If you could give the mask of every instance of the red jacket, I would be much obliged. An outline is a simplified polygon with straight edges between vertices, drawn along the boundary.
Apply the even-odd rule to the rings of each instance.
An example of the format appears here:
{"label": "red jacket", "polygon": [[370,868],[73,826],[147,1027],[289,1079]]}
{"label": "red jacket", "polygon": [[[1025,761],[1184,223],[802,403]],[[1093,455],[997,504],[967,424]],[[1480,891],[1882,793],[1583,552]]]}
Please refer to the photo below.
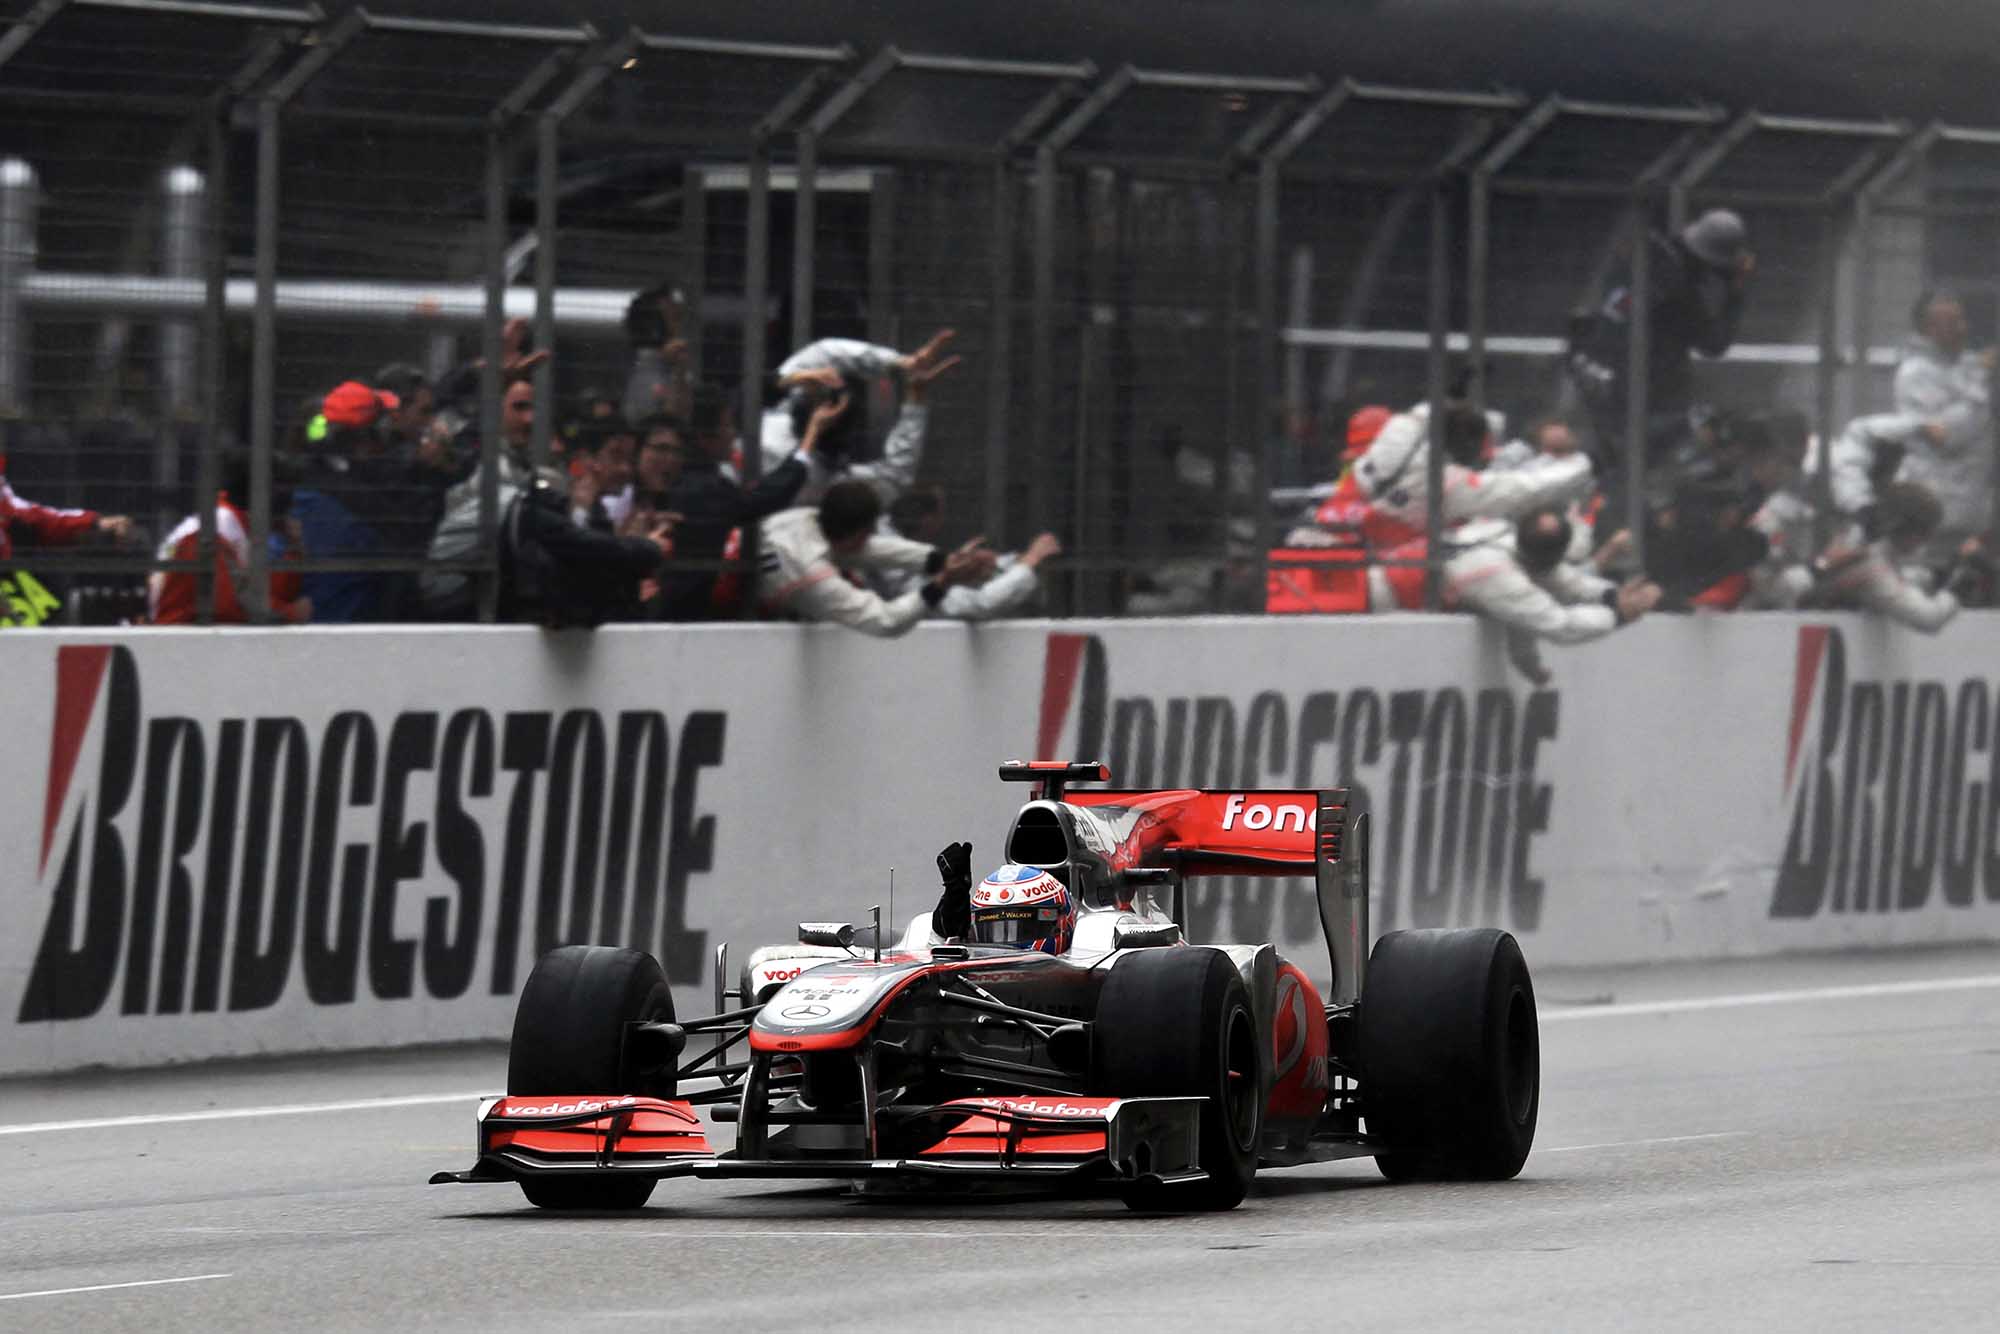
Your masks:
{"label": "red jacket", "polygon": [[17,525],[34,534],[44,545],[65,545],[80,541],[95,529],[99,516],[95,511],[57,508],[25,501],[12,491],[4,477],[0,475],[0,560],[13,556],[12,531]]}
{"label": "red jacket", "polygon": [[[239,597],[236,584],[248,568],[248,523],[225,493],[218,497],[216,516],[214,618],[217,623],[245,623],[249,616]],[[193,624],[197,616],[197,576],[191,571],[159,571],[148,580],[149,617],[153,624]],[[281,619],[295,624],[308,619],[308,608],[299,605],[301,575],[274,571],[270,577],[270,608]],[[159,556],[161,560],[194,561],[199,557],[200,516],[190,514],[161,545]]]}
{"label": "red jacket", "polygon": [[1334,492],[1323,502],[1315,513],[1315,523],[1328,531],[1356,536],[1372,551],[1382,551],[1425,536],[1424,528],[1375,505],[1362,490],[1353,469],[1349,469],[1341,477]]}

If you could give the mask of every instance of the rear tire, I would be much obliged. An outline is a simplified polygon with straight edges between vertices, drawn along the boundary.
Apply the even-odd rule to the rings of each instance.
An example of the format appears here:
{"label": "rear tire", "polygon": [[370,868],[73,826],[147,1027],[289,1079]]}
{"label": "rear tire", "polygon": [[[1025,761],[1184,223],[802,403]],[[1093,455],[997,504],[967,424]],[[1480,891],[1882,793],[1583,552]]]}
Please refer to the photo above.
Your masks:
{"label": "rear tire", "polygon": [[[676,1090],[673,1068],[631,1069],[625,1063],[625,1028],[631,1022],[673,1021],[672,995],[658,961],[638,950],[588,946],[564,946],[545,954],[537,963],[520,995],[510,1043],[508,1093],[515,1096],[636,1094],[671,1098]],[[588,1210],[632,1210],[644,1206],[657,1183],[651,1178],[619,1178],[596,1174],[521,1182],[528,1201],[542,1208]]]}
{"label": "rear tire", "polygon": [[1200,1096],[1209,1100],[1201,1109],[1199,1162],[1208,1179],[1184,1184],[1133,1183],[1123,1193],[1129,1207],[1150,1210],[1227,1210],[1243,1200],[1254,1175],[1262,1126],[1265,1038],[1259,1035],[1240,973],[1224,953],[1204,948],[1182,946],[1127,954],[1112,967],[1101,992],[1092,1032],[1092,1088],[1105,1097]]}
{"label": "rear tire", "polygon": [[1506,1180],[1518,1175],[1533,1144],[1539,1105],[1539,1038],[1532,981],[1517,941],[1507,932],[1490,929],[1418,930],[1389,933],[1376,943],[1368,965],[1359,1019],[1362,1104],[1369,1135],[1395,1147],[1376,1156],[1378,1168],[1389,1180]]}

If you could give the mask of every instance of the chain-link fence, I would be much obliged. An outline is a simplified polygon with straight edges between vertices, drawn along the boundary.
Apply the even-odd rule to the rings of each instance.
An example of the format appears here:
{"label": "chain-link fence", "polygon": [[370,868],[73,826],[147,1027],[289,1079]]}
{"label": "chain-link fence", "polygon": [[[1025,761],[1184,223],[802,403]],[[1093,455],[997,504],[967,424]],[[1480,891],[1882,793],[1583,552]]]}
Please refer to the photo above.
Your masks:
{"label": "chain-link fence", "polygon": [[[148,575],[192,589],[194,619],[281,616],[303,595],[320,622],[441,615],[493,616],[502,605],[509,467],[563,467],[566,443],[595,413],[685,412],[676,384],[715,383],[747,425],[738,468],[754,478],[773,369],[810,340],[845,336],[907,350],[949,327],[966,364],[935,382],[920,484],[942,491],[950,532],[1013,548],[1048,530],[1066,546],[1045,603],[1056,613],[1257,610],[1281,517],[1266,497],[1334,475],[1352,409],[1464,395],[1521,421],[1578,407],[1562,365],[1573,320],[1622,280],[1643,309],[1649,276],[1635,239],[1721,205],[1748,220],[1758,272],[1735,348],[1696,369],[1699,396],[1724,405],[1799,410],[1826,436],[1854,414],[1882,409],[1912,299],[1935,282],[1961,291],[1980,342],[2000,319],[2000,131],[1680,107],[1637,107],[1294,77],[1223,75],[717,41],[647,32],[447,22],[354,10],[162,0],[43,0],[8,5],[0,51],[0,376],[8,482],[23,501],[131,519],[130,526],[23,510],[0,561],[17,620],[101,623],[145,617]],[[627,307],[640,292],[668,317],[678,362],[627,339]],[[878,444],[893,405],[885,385],[871,415]],[[1623,410],[1645,419],[1644,376]]]}

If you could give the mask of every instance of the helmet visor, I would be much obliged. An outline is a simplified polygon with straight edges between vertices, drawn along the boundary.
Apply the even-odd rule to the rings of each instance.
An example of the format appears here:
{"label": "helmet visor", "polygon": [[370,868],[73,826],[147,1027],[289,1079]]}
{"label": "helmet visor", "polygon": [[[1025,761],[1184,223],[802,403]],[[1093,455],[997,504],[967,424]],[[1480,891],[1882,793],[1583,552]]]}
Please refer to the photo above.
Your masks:
{"label": "helmet visor", "polygon": [[1059,935],[1061,910],[1055,903],[1041,903],[1021,906],[977,909],[973,917],[973,936],[980,943],[1024,947]]}

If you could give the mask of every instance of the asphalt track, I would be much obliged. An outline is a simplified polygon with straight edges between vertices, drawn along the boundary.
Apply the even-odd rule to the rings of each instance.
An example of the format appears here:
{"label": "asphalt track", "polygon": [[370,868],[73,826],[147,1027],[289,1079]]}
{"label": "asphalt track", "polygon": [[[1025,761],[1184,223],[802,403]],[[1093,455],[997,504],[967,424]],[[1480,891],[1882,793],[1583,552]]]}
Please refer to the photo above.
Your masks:
{"label": "asphalt track", "polygon": [[427,1187],[429,1171],[470,1163],[472,1096],[503,1081],[504,1053],[481,1048],[0,1083],[0,1328],[117,1330],[622,1328],[1036,1330],[1074,1322],[1109,1330],[1229,1329],[1261,1324],[1371,1330],[1995,1329],[2000,1312],[2000,949],[1843,957],[1541,977],[1545,1084],[1538,1146],[1519,1181],[1479,1186],[1388,1186],[1366,1161],[1268,1174],[1242,1208],[1224,1216],[1140,1217],[1108,1199],[880,1203],[825,1189],[667,1182],[643,1214],[609,1219],[538,1213],[510,1187]]}

